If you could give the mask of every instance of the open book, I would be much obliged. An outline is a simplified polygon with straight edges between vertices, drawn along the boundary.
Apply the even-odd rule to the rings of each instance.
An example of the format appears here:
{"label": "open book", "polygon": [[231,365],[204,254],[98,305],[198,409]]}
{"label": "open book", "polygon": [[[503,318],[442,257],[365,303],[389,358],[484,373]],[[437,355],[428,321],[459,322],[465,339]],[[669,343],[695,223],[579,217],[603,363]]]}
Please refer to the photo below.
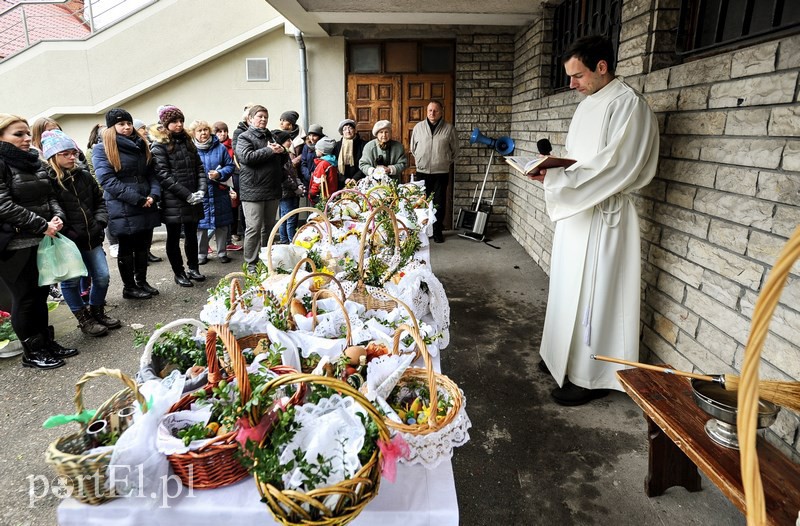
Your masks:
{"label": "open book", "polygon": [[534,157],[511,156],[504,157],[505,161],[512,167],[524,175],[536,175],[540,170],[558,167],[567,167],[577,162],[572,159],[550,156],[539,156]]}

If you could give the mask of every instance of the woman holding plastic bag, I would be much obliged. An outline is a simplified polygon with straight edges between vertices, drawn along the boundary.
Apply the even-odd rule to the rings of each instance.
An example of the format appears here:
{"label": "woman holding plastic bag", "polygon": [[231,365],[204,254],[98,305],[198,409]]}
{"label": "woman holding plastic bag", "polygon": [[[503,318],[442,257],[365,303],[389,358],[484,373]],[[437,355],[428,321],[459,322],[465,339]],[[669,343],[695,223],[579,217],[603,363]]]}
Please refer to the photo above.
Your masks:
{"label": "woman holding plastic bag", "polygon": [[44,165],[39,158],[38,152],[31,149],[31,131],[28,123],[24,118],[14,115],[0,113],[0,224],[9,225],[14,231],[6,246],[0,250],[0,278],[12,293],[11,322],[15,332],[23,346],[22,366],[43,369],[52,369],[65,365],[64,359],[78,354],[77,349],[67,349],[57,344],[49,327],[47,301],[49,287],[38,285],[37,251],[40,241],[45,235],[53,237],[63,228],[65,216],[55,196]]}
{"label": "woman holding plastic bag", "polygon": [[105,300],[109,285],[109,269],[103,248],[104,230],[108,222],[108,212],[100,186],[85,167],[76,163],[78,151],[76,143],[60,130],[46,131],[42,136],[43,154],[50,166],[49,172],[57,198],[68,218],[62,233],[75,243],[92,281],[88,306],[84,302],[81,293],[80,276],[62,282],[61,288],[65,301],[76,318],[83,333],[92,336],[103,336],[111,329],[122,327],[120,320],[105,315]]}

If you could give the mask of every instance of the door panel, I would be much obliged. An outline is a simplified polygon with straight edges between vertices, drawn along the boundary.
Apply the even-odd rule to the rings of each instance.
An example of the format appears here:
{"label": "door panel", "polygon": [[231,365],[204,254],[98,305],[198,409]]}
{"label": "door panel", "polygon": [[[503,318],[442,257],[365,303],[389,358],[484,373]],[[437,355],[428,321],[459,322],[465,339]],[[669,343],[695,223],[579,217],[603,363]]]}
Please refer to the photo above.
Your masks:
{"label": "door panel", "polygon": [[[366,141],[372,140],[372,126],[379,120],[389,120],[392,124],[392,137],[402,142],[409,160],[408,167],[401,176],[401,182],[408,182],[415,171],[415,163],[410,151],[410,136],[415,125],[426,118],[427,103],[432,99],[442,101],[444,108],[444,119],[450,123],[454,123],[454,83],[452,74],[402,74],[392,75],[370,74],[347,74],[347,116],[357,121],[357,132]],[[447,198],[447,219],[446,230],[452,227],[452,201],[453,175],[451,169],[449,190]]]}
{"label": "door panel", "polygon": [[357,124],[357,132],[366,141],[373,140],[372,127],[378,120],[389,120],[392,124],[392,135],[397,138],[401,129],[400,124],[400,106],[396,102],[401,100],[401,78],[396,75],[381,75],[349,74],[347,80],[347,115],[355,120]]}

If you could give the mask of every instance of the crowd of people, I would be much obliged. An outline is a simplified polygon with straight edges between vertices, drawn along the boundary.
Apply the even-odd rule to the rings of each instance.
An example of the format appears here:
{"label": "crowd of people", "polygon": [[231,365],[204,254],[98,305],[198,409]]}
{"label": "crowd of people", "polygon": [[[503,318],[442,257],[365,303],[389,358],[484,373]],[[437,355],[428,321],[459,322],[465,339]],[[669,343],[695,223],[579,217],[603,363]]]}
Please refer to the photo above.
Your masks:
{"label": "crowd of people", "polygon": [[[171,104],[157,108],[158,122],[149,126],[122,108],[111,109],[91,131],[85,151],[51,118],[38,118],[31,126],[24,117],[0,113],[0,277],[12,295],[11,324],[23,346],[22,365],[42,369],[62,367],[64,359],[79,353],[56,344],[47,314],[48,295],[61,296],[87,336],[103,336],[123,323],[104,312],[111,275],[104,247],[107,240],[111,257],[116,259],[124,299],[147,300],[160,292],[147,281],[147,265],[162,260],[151,251],[154,229],[163,223],[166,231],[166,254],[177,285],[187,288],[206,279],[199,269],[215,252],[218,263],[230,263],[229,251],[242,250],[249,271],[254,271],[262,247],[266,245],[277,218],[299,207],[303,199],[314,205],[350,183],[366,176],[383,175],[398,179],[409,163],[402,143],[391,139],[391,122],[382,120],[372,126],[372,142],[359,137],[355,120],[345,119],[338,124],[339,140],[327,136],[319,124],[311,124],[306,132],[298,123],[299,114],[291,109],[280,114],[277,128],[270,129],[268,108],[258,104],[248,104],[232,135],[226,123],[196,119],[187,124],[183,111]],[[441,172],[446,176],[457,150],[454,129],[441,121],[442,103],[432,100],[428,106],[428,123],[412,144],[412,152],[439,173],[428,190],[435,198],[437,207],[444,213]],[[60,292],[38,284],[37,249],[42,238],[61,234],[76,243],[89,276],[62,281]],[[291,243],[297,229],[297,215],[282,224],[276,243]],[[437,128],[447,147],[434,145]],[[434,240],[442,242],[440,224]],[[445,151],[448,158],[434,160]],[[216,250],[209,248],[213,237]]]}

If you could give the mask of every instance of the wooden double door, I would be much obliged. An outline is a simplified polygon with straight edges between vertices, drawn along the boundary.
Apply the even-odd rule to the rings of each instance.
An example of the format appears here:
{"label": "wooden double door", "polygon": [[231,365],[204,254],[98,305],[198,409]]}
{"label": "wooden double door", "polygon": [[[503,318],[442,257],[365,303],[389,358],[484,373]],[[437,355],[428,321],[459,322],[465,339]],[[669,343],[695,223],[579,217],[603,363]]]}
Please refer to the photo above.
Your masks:
{"label": "wooden double door", "polygon": [[[373,140],[372,127],[378,120],[389,120],[392,124],[392,138],[402,142],[409,160],[409,165],[402,175],[401,180],[406,183],[415,171],[415,162],[410,150],[410,136],[415,125],[426,118],[427,103],[432,99],[441,101],[444,106],[444,120],[454,123],[454,84],[452,74],[447,74],[349,74],[347,78],[347,116],[357,122],[357,132],[365,141]],[[453,176],[451,169],[447,200],[445,229],[451,229]]]}

